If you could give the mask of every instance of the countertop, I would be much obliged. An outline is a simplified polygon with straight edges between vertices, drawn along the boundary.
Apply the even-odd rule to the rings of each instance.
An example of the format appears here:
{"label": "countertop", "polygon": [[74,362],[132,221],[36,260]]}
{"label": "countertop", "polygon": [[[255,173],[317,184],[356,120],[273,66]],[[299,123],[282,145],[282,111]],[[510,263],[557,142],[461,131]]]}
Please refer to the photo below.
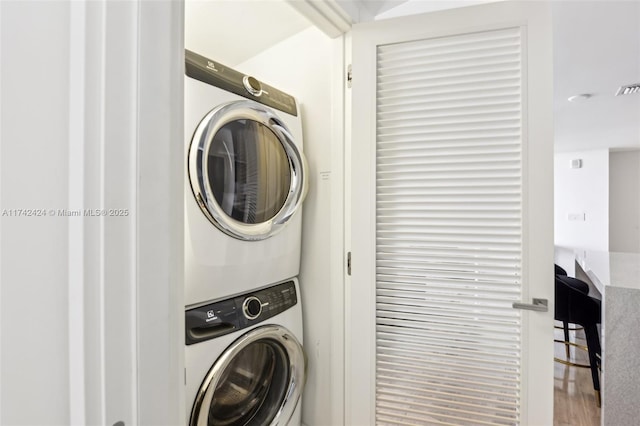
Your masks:
{"label": "countertop", "polygon": [[569,253],[573,253],[575,260],[590,278],[601,293],[606,292],[606,287],[614,287],[640,290],[640,253],[634,253],[610,252],[603,251],[578,249],[556,246],[556,259],[560,256],[565,256]]}

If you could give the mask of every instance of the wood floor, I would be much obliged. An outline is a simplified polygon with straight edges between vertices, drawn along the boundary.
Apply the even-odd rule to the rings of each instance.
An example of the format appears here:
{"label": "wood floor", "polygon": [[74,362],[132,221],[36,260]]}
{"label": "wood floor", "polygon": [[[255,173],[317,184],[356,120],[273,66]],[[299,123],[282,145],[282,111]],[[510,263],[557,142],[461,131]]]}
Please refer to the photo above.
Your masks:
{"label": "wood floor", "polygon": [[[600,426],[600,409],[597,405],[591,377],[590,369],[566,366],[555,361],[554,374],[554,426]],[[576,348],[570,348],[571,357],[579,363],[588,364],[587,352]],[[571,332],[571,337],[574,342],[586,346],[583,331]],[[565,359],[565,345],[555,342],[555,357]],[[556,329],[556,339],[562,340],[562,330]],[[575,341],[573,333],[577,334]]]}

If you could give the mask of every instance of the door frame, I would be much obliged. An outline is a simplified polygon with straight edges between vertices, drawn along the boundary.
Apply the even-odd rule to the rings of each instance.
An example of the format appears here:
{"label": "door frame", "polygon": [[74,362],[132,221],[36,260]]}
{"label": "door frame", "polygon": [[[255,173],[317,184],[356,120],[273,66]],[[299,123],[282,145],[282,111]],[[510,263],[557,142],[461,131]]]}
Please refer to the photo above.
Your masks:
{"label": "door frame", "polygon": [[69,359],[71,364],[69,394],[71,424],[182,424],[184,417],[183,202],[184,154],[183,147],[184,5],[182,1],[170,2],[84,0],[71,3],[71,28],[69,76],[72,83],[70,104],[69,203],[81,208],[119,209],[122,216],[84,219],[69,230],[69,302],[75,306],[69,314]]}

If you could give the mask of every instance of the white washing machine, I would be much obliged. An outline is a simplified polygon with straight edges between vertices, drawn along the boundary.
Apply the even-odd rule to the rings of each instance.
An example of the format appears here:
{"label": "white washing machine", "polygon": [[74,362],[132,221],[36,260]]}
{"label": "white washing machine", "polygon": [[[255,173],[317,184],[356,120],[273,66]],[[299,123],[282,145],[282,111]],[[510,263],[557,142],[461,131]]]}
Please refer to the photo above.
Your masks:
{"label": "white washing machine", "polygon": [[185,349],[187,425],[192,426],[252,426],[281,425],[298,426],[301,422],[301,394],[306,378],[306,359],[301,343],[303,326],[297,278],[277,285],[188,310],[185,319],[187,345]]}
{"label": "white washing machine", "polygon": [[302,149],[302,127],[299,108],[295,98],[255,79],[187,50],[185,76],[185,136],[188,173],[185,182],[185,304],[191,306],[237,294],[297,276],[299,272],[301,236],[301,208],[308,186],[307,166]]}

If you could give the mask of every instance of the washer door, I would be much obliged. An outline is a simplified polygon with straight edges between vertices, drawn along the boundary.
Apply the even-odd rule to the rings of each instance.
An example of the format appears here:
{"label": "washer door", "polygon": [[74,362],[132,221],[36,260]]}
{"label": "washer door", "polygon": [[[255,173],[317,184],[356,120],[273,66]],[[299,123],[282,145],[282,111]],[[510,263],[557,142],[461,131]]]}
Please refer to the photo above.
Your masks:
{"label": "washer door", "polygon": [[228,235],[243,240],[262,240],[274,235],[288,222],[301,205],[308,189],[306,160],[294,142],[291,134],[283,122],[271,111],[254,101],[237,101],[216,108],[207,114],[197,127],[190,146],[188,168],[192,190],[203,213],[213,224]]}
{"label": "washer door", "polygon": [[306,361],[302,347],[295,337],[284,327],[272,325],[255,328],[237,340],[226,350],[209,371],[198,392],[191,414],[190,426],[206,426],[245,425],[258,426],[287,424],[297,405],[305,380]]}

